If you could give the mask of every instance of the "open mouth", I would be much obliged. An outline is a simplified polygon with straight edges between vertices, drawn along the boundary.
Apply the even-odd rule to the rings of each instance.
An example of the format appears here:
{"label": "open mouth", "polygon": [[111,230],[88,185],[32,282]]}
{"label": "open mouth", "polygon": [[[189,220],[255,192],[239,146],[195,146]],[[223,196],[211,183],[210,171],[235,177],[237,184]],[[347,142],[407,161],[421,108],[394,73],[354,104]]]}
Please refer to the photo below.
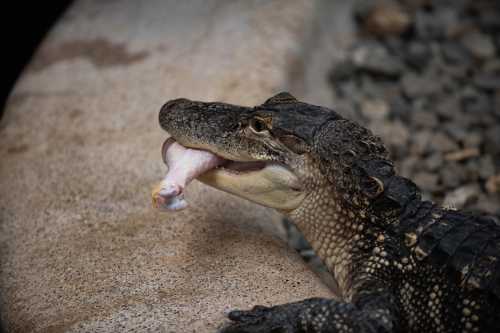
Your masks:
{"label": "open mouth", "polygon": [[[176,165],[178,161],[182,161],[184,163],[182,167],[190,169],[194,172],[195,178],[205,172],[210,170],[212,168],[223,169],[227,172],[231,172],[235,174],[239,174],[261,170],[273,162],[254,161],[244,162],[229,160],[208,151],[183,147],[172,138],[168,138],[164,143],[162,147],[162,157],[165,164],[171,168]],[[187,154],[188,159],[184,158]]]}
{"label": "open mouth", "polygon": [[295,205],[297,197],[302,193],[300,184],[296,176],[285,166],[275,162],[254,161],[244,162],[228,160],[209,151],[189,148],[182,146],[172,138],[168,138],[162,146],[162,159],[169,168],[168,173],[153,194],[153,203],[155,207],[165,210],[179,210],[188,206],[184,196],[184,189],[193,179],[197,179],[213,187],[239,196],[266,206],[283,209],[287,209]]}
{"label": "open mouth", "polygon": [[256,162],[238,162],[234,161],[226,160],[227,162],[221,165],[220,167],[226,169],[228,172],[241,173],[256,171],[261,170],[265,167],[267,163],[258,161]]}

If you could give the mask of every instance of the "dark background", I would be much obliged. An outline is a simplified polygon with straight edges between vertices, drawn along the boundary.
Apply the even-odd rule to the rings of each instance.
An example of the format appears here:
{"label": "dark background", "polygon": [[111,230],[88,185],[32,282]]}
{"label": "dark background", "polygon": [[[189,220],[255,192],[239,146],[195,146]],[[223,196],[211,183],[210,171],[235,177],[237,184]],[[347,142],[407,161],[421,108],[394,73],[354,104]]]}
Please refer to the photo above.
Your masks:
{"label": "dark background", "polygon": [[72,2],[68,0],[54,0],[52,1],[6,1],[2,3],[1,11],[2,15],[0,22],[0,28],[3,33],[2,58],[2,76],[0,92],[0,117],[2,116],[6,101],[12,88],[21,72],[28,62],[39,44],[56,20]]}
{"label": "dark background", "polygon": [[[54,23],[63,12],[70,5],[71,1],[55,1],[39,2],[29,1],[3,2],[1,9],[2,16],[0,22],[0,28],[3,33],[2,58],[2,76],[0,91],[0,120],[2,116],[6,101],[14,84],[24,68],[30,60],[37,47]],[[0,323],[0,332],[4,332],[1,322]]]}
{"label": "dark background", "polygon": [[[1,9],[2,16],[0,22],[0,28],[3,33],[2,60],[2,77],[0,89],[0,120],[2,116],[6,101],[14,84],[33,54],[37,47],[56,20],[64,11],[71,2],[67,0],[63,1],[56,1],[38,2],[28,1],[3,2]],[[0,321],[0,332],[4,331]]]}

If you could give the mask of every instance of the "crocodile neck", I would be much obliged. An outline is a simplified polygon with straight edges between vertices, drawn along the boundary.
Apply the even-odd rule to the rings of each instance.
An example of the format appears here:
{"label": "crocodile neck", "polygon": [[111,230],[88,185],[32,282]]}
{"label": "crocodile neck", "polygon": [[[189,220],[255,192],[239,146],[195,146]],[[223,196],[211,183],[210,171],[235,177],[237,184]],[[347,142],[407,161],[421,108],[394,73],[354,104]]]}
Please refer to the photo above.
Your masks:
{"label": "crocodile neck", "polygon": [[[335,198],[336,191],[325,189],[316,193],[312,193],[309,197],[305,199],[303,205],[289,215],[291,219],[309,242],[316,253],[334,276],[343,295],[349,292],[351,279],[348,267],[351,260],[352,252],[354,244],[359,244],[359,242],[364,236],[366,232],[366,217],[362,217],[363,212],[353,210],[345,207],[344,202],[326,198]],[[319,197],[323,199],[314,199]]]}
{"label": "crocodile neck", "polygon": [[317,190],[311,192],[300,207],[288,215],[309,242],[316,253],[334,276],[344,299],[348,300],[358,287],[356,274],[360,272],[360,267],[376,246],[387,238],[387,234],[395,235],[400,228],[400,221],[414,217],[423,208],[419,190],[411,181],[393,174],[390,177],[383,179],[386,189],[380,197],[368,203],[359,196],[342,194],[329,183],[325,183],[320,186],[316,183]]}

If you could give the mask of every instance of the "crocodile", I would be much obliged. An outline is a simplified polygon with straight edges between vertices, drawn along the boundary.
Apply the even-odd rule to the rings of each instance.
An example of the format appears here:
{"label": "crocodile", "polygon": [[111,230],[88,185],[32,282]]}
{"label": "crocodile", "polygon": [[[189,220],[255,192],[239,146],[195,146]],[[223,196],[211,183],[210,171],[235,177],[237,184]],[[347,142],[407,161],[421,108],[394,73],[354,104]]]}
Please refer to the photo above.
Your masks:
{"label": "crocodile", "polygon": [[[419,188],[410,180],[398,175],[383,142],[369,130],[328,108],[301,102],[285,91],[272,97],[260,106],[247,107],[218,102],[202,102],[185,99],[174,99],[164,104],[159,113],[160,126],[171,135],[163,149],[165,156],[177,149],[192,151],[191,160],[197,160],[197,152],[205,154],[200,163],[184,167],[191,170],[189,180],[195,178],[206,184],[279,211],[296,225],[331,272],[339,286],[340,294],[337,299],[313,298],[286,304],[267,306],[256,305],[248,310],[235,310],[228,313],[229,321],[221,326],[220,332],[483,332],[500,332],[500,225],[492,218],[442,207],[432,202],[423,200]],[[172,191],[160,190],[158,205],[168,207],[171,199],[181,196],[182,186]]]}

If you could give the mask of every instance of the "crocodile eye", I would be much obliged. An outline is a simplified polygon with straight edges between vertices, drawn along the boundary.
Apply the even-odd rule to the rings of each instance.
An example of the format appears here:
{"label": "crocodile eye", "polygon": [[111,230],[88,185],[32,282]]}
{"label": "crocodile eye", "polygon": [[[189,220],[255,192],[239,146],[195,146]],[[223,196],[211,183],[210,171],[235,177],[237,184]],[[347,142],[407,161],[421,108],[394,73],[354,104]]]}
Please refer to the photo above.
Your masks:
{"label": "crocodile eye", "polygon": [[249,126],[252,131],[258,134],[261,134],[268,131],[268,129],[266,124],[263,119],[257,118],[252,118],[249,123]]}

